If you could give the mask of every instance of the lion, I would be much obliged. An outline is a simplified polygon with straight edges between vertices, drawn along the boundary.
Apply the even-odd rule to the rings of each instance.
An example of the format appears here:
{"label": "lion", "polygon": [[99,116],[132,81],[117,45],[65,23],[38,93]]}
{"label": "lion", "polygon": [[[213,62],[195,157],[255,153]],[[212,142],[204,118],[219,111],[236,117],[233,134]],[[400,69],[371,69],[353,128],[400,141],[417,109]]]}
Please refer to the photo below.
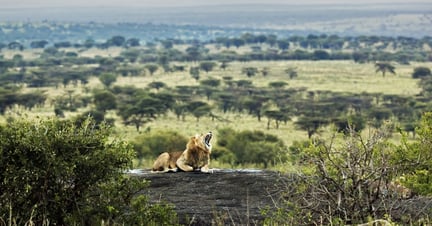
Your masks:
{"label": "lion", "polygon": [[182,171],[189,172],[197,170],[207,173],[209,172],[209,167],[210,157],[212,146],[210,142],[212,138],[212,132],[205,134],[197,135],[190,138],[188,142],[184,151],[170,152],[165,152],[159,155],[155,161],[152,168],[152,172],[173,172]]}

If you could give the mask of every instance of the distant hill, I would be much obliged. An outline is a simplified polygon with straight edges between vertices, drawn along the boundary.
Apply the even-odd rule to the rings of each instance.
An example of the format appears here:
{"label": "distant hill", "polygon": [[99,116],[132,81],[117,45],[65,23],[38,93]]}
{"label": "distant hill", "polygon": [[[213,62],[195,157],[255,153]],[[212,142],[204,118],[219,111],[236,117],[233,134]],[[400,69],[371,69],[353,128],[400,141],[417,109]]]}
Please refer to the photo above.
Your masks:
{"label": "distant hill", "polygon": [[399,36],[423,37],[432,34],[432,3],[423,3],[370,4],[324,5],[269,5],[247,5],[243,4],[235,5],[172,7],[161,7],[157,8],[143,7],[134,7],[126,5],[122,7],[108,7],[42,8],[0,8],[0,22],[23,21],[41,21],[45,20],[61,22],[83,22],[116,23],[134,23],[143,24],[147,23],[181,25],[195,25],[253,30],[257,29],[288,30],[294,34],[324,33],[348,36],[366,35]]}

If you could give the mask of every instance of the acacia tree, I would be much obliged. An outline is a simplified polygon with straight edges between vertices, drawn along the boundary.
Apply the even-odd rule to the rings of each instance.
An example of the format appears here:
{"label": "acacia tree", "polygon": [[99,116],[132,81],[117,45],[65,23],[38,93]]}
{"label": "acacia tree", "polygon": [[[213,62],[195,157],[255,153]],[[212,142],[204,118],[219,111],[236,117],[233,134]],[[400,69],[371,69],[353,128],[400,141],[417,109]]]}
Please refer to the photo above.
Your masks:
{"label": "acacia tree", "polygon": [[248,77],[252,77],[256,75],[259,71],[258,72],[258,68],[254,67],[245,67],[243,68],[242,69],[242,74],[244,74]]}
{"label": "acacia tree", "polygon": [[188,110],[194,115],[197,120],[198,123],[199,121],[199,120],[202,116],[206,115],[210,115],[212,107],[208,104],[204,102],[199,101],[195,101],[190,103],[187,105]]}
{"label": "acacia tree", "polygon": [[137,131],[139,131],[142,125],[146,123],[150,122],[157,118],[157,115],[165,111],[166,110],[164,104],[158,99],[145,95],[137,97],[131,102],[121,106],[119,109],[119,114],[122,118],[125,125],[134,125]]}
{"label": "acacia tree", "polygon": [[192,78],[193,78],[197,81],[199,80],[200,76],[200,71],[199,67],[191,67],[189,71],[190,74]]}
{"label": "acacia tree", "polygon": [[110,73],[105,73],[101,75],[100,74],[99,79],[103,85],[107,88],[109,88],[115,81],[116,83],[117,77],[115,74]]}
{"label": "acacia tree", "polygon": [[94,103],[95,105],[97,110],[105,113],[107,110],[111,110],[116,108],[116,99],[115,95],[111,92],[107,90],[95,90],[93,95]]}
{"label": "acacia tree", "polygon": [[145,68],[149,71],[150,75],[152,75],[158,70],[159,66],[156,64],[148,64],[144,66],[146,67]]}
{"label": "acacia tree", "polygon": [[396,74],[395,70],[395,66],[392,65],[388,62],[376,62],[375,65],[376,73],[381,72],[383,77],[385,77],[386,72],[388,72],[392,74]]}
{"label": "acacia tree", "polygon": [[270,129],[270,125],[272,120],[274,120],[276,125],[275,126],[277,130],[281,121],[285,121],[285,122],[289,119],[288,115],[281,111],[277,110],[268,110],[264,112],[264,114],[268,119],[267,125],[267,129]]}
{"label": "acacia tree", "polygon": [[205,62],[201,62],[199,66],[199,68],[203,70],[207,73],[213,70],[213,69],[217,64],[215,62],[211,61],[203,61]]}
{"label": "acacia tree", "polygon": [[329,123],[330,122],[326,119],[318,116],[319,117],[310,117],[302,116],[304,117],[300,117],[295,123],[295,124],[299,129],[304,130],[306,131],[309,139],[317,132],[320,127]]}

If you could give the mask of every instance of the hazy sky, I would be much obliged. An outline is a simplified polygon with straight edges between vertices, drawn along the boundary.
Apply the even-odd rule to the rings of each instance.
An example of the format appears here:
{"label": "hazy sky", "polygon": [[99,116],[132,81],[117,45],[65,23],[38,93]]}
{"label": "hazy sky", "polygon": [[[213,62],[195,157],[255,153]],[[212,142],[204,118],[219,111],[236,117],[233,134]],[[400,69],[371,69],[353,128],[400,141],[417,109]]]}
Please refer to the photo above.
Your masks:
{"label": "hazy sky", "polygon": [[[48,7],[50,6],[55,7],[66,6],[64,7],[78,6],[82,7],[89,6],[93,7],[98,6],[104,6],[108,7],[117,6],[156,6],[160,7],[171,6],[189,6],[206,5],[229,4],[244,4],[242,3],[251,4],[332,4],[336,3],[341,4],[358,4],[381,3],[407,3],[407,0],[350,0],[352,1],[344,0],[1,0],[0,8],[7,7]],[[426,3],[432,0],[411,0],[408,2],[422,2]]]}

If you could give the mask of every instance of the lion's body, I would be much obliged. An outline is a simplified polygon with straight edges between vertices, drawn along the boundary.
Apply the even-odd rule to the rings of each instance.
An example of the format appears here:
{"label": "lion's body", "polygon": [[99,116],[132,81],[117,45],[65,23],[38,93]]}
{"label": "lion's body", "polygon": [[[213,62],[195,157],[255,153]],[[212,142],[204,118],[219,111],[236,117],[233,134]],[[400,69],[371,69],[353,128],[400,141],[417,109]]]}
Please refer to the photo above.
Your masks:
{"label": "lion's body", "polygon": [[179,169],[187,172],[196,170],[200,170],[203,172],[208,172],[209,170],[208,166],[209,166],[211,150],[211,146],[210,141],[212,136],[211,132],[206,135],[198,135],[191,137],[189,141],[186,146],[186,149],[182,152],[165,152],[160,155],[155,161],[153,167],[153,172],[161,172],[176,171]]}
{"label": "lion's body", "polygon": [[178,152],[165,152],[160,155],[159,156],[155,161],[153,165],[153,169],[152,170],[156,172],[156,171],[161,172],[174,171],[177,169],[176,162],[182,154],[184,152],[180,151],[176,151]]}

